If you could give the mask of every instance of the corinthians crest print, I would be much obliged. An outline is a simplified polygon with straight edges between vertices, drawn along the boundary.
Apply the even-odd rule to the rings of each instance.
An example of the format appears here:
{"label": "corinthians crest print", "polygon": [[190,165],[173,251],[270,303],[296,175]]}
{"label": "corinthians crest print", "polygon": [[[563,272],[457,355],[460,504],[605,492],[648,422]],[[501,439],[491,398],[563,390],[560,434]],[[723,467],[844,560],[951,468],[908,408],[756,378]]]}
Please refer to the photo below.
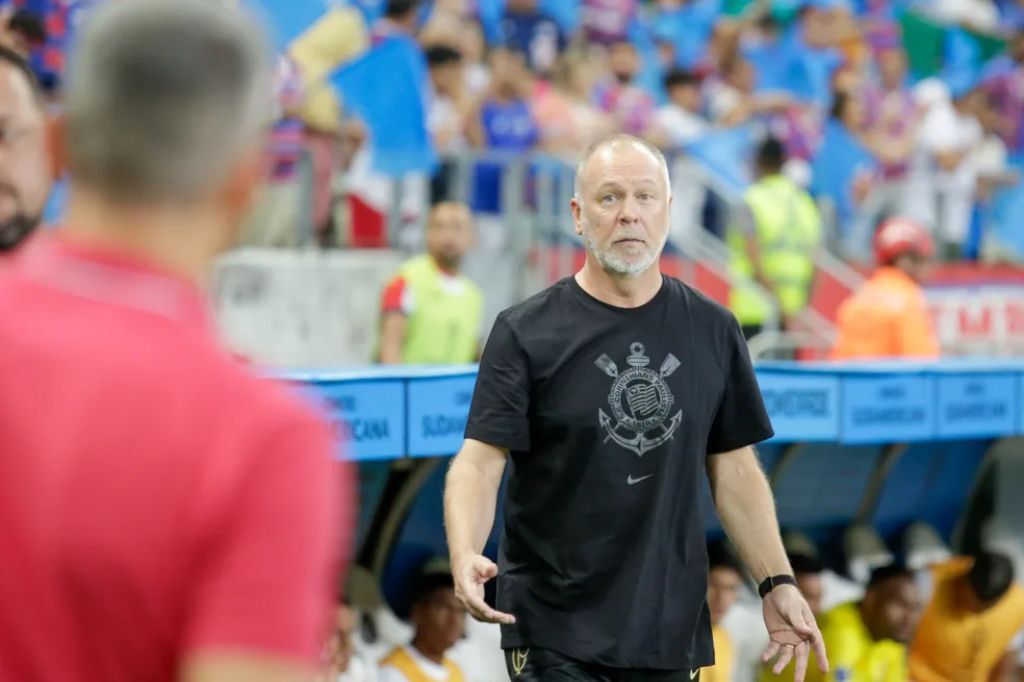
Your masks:
{"label": "corinthians crest print", "polygon": [[666,356],[657,372],[649,368],[650,358],[644,354],[644,345],[635,341],[629,348],[630,353],[626,359],[629,368],[621,372],[614,361],[607,354],[603,354],[594,362],[597,367],[614,379],[607,399],[612,413],[611,417],[602,409],[598,410],[599,423],[607,434],[605,441],[612,440],[622,447],[642,456],[671,439],[682,418],[681,410],[669,419],[674,402],[674,398],[665,380],[681,365],[680,361],[671,353]]}

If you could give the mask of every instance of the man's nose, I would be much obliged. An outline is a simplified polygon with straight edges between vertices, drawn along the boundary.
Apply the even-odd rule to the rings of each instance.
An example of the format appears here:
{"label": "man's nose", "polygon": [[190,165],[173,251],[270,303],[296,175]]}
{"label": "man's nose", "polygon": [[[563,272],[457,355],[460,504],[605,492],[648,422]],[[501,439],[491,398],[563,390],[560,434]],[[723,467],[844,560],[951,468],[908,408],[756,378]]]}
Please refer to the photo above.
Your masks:
{"label": "man's nose", "polygon": [[627,195],[622,202],[618,218],[619,222],[625,224],[630,224],[637,221],[639,215],[638,212],[638,205],[637,201],[634,197]]}

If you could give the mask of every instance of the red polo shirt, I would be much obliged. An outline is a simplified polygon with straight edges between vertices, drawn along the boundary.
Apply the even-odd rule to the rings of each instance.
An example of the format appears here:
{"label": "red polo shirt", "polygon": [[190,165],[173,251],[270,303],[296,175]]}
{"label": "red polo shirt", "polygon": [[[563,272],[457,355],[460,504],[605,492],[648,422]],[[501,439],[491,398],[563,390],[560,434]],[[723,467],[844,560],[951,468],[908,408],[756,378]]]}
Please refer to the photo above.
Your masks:
{"label": "red polo shirt", "polygon": [[218,347],[199,292],[190,284],[128,257],[74,245],[61,236],[41,235],[0,268],[0,680],[74,682],[171,682],[183,657],[199,650],[228,649],[304,661],[313,661],[323,643],[337,577],[338,542],[351,529],[339,501],[350,501],[347,474],[332,461],[333,441],[324,420],[282,387],[250,375]]}

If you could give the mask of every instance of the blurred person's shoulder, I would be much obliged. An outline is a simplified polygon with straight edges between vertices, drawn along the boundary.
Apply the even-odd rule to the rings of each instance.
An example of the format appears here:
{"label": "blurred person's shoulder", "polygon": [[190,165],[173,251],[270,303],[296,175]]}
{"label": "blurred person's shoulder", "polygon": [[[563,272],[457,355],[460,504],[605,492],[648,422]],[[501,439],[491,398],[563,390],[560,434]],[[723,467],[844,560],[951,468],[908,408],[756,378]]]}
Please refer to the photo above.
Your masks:
{"label": "blurred person's shoulder", "polygon": [[[152,428],[155,436],[164,429],[199,440],[229,428],[240,429],[289,424],[314,424],[319,418],[311,400],[302,401],[298,391],[257,373],[219,341],[212,314],[198,287],[127,259],[90,254],[49,244],[49,236],[23,246],[8,264],[0,265],[0,303],[19,320],[0,325],[0,331],[11,349],[17,348],[26,371],[31,367],[63,377],[52,390],[66,391],[69,384],[101,396],[116,396],[117,409],[127,417],[124,428]],[[33,259],[47,259],[55,253],[53,262],[33,263]],[[94,409],[110,411],[109,404]]]}

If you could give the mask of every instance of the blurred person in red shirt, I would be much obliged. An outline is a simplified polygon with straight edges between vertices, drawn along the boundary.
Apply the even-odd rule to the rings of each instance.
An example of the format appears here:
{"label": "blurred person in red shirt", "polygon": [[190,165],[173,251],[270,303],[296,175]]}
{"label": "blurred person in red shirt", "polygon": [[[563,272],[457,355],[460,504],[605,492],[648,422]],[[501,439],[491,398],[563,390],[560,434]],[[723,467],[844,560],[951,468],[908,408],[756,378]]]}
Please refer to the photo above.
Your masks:
{"label": "blurred person in red shirt", "polygon": [[0,256],[21,244],[40,224],[52,179],[46,144],[46,115],[42,92],[27,61],[11,48],[0,44]]}
{"label": "blurred person in red shirt", "polygon": [[921,284],[934,251],[934,244],[928,232],[918,224],[904,218],[893,218],[882,224],[875,234],[874,247],[876,260],[880,267],[858,292],[843,302],[839,309],[837,341],[832,353],[833,359],[865,359],[894,357],[937,358],[940,354],[938,341]]}
{"label": "blurred person in red shirt", "polygon": [[234,242],[264,168],[262,135],[269,120],[270,62],[259,30],[234,6],[202,0],[123,0],[102,4],[91,14],[78,38],[65,93],[66,117],[61,143],[73,181],[65,228],[31,240],[0,271],[0,340],[0,443],[0,679],[22,682],[292,682],[316,673],[338,582],[338,544],[349,532],[346,468],[332,462],[333,435],[323,419],[284,388],[244,370],[219,344],[200,289],[217,256]]}

